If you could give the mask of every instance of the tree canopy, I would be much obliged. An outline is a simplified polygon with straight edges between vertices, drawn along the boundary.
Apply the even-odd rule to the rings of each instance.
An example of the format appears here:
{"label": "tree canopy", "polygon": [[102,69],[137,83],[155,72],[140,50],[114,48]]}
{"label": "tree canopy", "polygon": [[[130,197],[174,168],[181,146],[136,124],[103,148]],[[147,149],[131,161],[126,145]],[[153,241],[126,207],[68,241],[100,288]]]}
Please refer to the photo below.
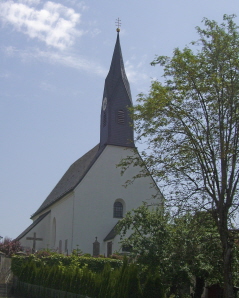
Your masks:
{"label": "tree canopy", "polygon": [[[146,150],[142,152],[143,160],[137,158],[124,160],[121,164],[124,170],[130,164],[140,165],[145,164],[158,183],[166,198],[166,203],[177,208],[179,212],[186,212],[190,210],[206,210],[212,213],[219,232],[223,251],[224,273],[224,297],[233,297],[231,263],[234,240],[231,236],[231,219],[238,207],[239,151],[238,145],[239,141],[239,38],[238,27],[234,21],[235,16],[224,15],[222,24],[207,19],[203,20],[204,28],[196,27],[199,39],[183,49],[175,48],[172,57],[157,56],[151,64],[155,66],[160,64],[164,69],[164,82],[153,81],[148,94],[139,94],[138,103],[134,108],[133,114],[135,129],[137,133],[137,140],[147,144]],[[144,170],[138,176],[147,174]]]}
{"label": "tree canopy", "polygon": [[[131,256],[137,259],[137,263],[142,265],[147,276],[150,271],[158,275],[162,284],[168,291],[168,297],[170,294],[179,295],[176,297],[181,297],[182,290],[191,286],[194,288],[195,298],[201,298],[202,292],[205,284],[209,285],[222,282],[222,270],[220,238],[214,222],[210,214],[205,212],[199,212],[195,215],[187,214],[176,217],[172,217],[167,213],[163,212],[160,207],[155,208],[150,210],[146,204],[129,212],[117,225],[122,237],[122,244],[131,247]],[[125,238],[128,230],[132,230],[130,236]]]}

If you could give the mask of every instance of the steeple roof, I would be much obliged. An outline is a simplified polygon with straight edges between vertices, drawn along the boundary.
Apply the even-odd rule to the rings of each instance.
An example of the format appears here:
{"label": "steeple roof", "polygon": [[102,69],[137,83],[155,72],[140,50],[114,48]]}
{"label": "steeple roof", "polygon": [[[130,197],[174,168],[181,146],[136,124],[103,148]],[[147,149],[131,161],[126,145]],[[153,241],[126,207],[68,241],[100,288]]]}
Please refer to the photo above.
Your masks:
{"label": "steeple roof", "polygon": [[125,70],[124,65],[121,48],[120,44],[119,33],[120,32],[118,32],[115,46],[111,63],[110,69],[105,81],[105,88],[107,88],[108,95],[112,94],[114,90],[116,85],[119,84],[120,79],[122,79],[129,98],[132,104],[131,94],[130,87],[126,74]]}
{"label": "steeple roof", "polygon": [[100,147],[108,144],[112,145],[130,147],[134,147],[133,127],[131,118],[130,117],[130,113],[128,108],[132,106],[132,102],[130,88],[128,80],[125,71],[121,48],[120,43],[119,34],[118,30],[117,37],[109,72],[105,80],[105,83],[103,95],[101,115],[101,126]]}

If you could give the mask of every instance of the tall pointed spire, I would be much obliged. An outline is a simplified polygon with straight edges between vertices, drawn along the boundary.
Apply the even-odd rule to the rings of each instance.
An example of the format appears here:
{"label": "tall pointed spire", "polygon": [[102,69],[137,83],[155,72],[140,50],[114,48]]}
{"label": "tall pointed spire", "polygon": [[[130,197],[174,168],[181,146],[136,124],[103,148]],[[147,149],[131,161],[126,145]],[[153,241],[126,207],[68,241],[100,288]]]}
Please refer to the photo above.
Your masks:
{"label": "tall pointed spire", "polygon": [[106,78],[105,83],[102,103],[101,116],[100,146],[108,145],[112,145],[130,147],[134,147],[133,127],[132,122],[128,108],[132,106],[132,102],[130,88],[128,80],[125,72],[119,37],[119,28],[117,28],[117,37],[113,55],[109,72]]}

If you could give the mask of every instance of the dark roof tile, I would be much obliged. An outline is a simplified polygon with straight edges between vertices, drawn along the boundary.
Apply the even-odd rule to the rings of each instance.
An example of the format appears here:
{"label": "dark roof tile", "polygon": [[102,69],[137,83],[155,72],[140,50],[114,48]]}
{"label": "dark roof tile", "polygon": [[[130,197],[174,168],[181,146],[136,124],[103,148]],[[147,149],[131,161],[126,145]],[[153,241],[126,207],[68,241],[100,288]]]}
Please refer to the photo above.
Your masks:
{"label": "dark roof tile", "polygon": [[98,150],[100,145],[97,145],[89,151],[84,155],[73,163],[66,172],[42,204],[38,209],[32,216],[31,218],[35,216],[50,206],[65,195],[74,189],[80,182],[91,167],[103,150],[104,148]]}

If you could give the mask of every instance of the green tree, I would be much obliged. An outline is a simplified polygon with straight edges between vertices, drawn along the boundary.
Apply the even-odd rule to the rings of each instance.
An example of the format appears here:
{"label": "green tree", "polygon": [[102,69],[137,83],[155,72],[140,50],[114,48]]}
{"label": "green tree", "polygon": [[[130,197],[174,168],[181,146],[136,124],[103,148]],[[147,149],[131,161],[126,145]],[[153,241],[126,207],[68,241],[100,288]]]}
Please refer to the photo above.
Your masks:
{"label": "green tree", "polygon": [[[118,222],[117,227],[122,239],[122,245],[130,248],[132,258],[136,260],[142,267],[142,279],[147,280],[148,277],[156,272],[159,279],[166,289],[170,287],[170,283],[173,265],[169,260],[169,251],[172,251],[170,238],[171,232],[169,224],[169,215],[163,215],[162,210],[158,208],[154,210],[150,211],[145,203],[144,205],[127,213],[123,219]],[[130,231],[130,237],[125,237],[128,235],[128,231]]]}
{"label": "green tree", "polygon": [[[204,28],[196,27],[200,38],[191,45],[196,47],[195,51],[187,47],[182,50],[176,48],[171,58],[163,56],[156,57],[152,64],[164,67],[164,74],[165,82],[153,81],[148,95],[140,94],[139,99],[139,104],[135,107],[133,115],[138,140],[145,142],[148,146],[147,150],[142,153],[145,163],[158,182],[168,202],[177,207],[180,212],[194,209],[210,211],[217,226],[223,251],[224,297],[233,297],[232,261],[234,241],[231,236],[230,229],[230,221],[238,206],[239,152],[238,148],[239,138],[239,40],[238,27],[234,21],[234,16],[224,16],[222,24],[204,18]],[[132,162],[136,165],[143,164],[142,160],[130,158],[121,162],[124,171]],[[138,175],[144,175],[144,171]]]}
{"label": "green tree", "polygon": [[221,256],[222,252],[219,235],[211,214],[206,212],[197,212],[194,216],[187,214],[174,219],[174,224],[172,225],[173,231],[172,237],[174,257],[173,258],[176,262],[180,262],[179,267],[180,269],[180,264],[185,271],[188,271],[189,276],[194,277],[195,281],[194,288],[194,298],[201,298],[205,285],[210,285],[222,282],[222,267]]}
{"label": "green tree", "polygon": [[[128,213],[118,224],[118,229],[122,237],[122,244],[131,247],[133,257],[137,259],[137,262],[143,266],[146,276],[150,276],[151,272],[159,279],[163,287],[170,289],[170,293],[180,296],[181,290],[193,284],[193,280],[196,279],[195,290],[195,298],[201,297],[205,282],[211,284],[221,281],[221,264],[220,259],[221,249],[219,235],[215,225],[210,214],[205,212],[199,212],[193,216],[188,214],[175,218],[171,218],[168,214],[164,215],[162,209],[158,208],[150,210],[145,204]],[[131,231],[130,236],[125,238],[129,230]]]}

